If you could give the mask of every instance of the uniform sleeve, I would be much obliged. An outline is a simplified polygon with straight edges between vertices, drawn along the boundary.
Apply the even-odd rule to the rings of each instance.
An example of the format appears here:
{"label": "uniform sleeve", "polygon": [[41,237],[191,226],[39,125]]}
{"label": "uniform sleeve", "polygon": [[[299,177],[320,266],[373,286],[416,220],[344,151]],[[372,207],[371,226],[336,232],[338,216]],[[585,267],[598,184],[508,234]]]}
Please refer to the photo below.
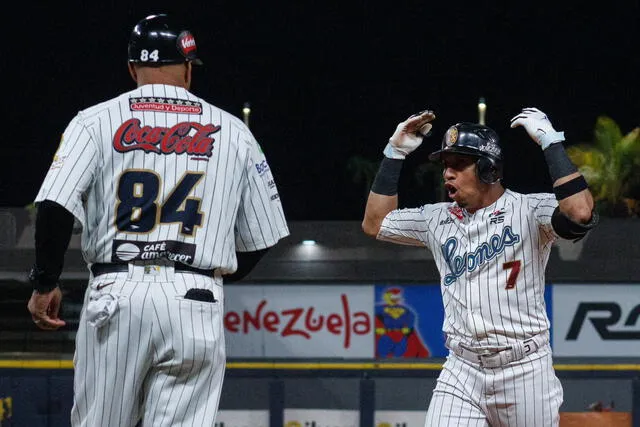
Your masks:
{"label": "uniform sleeve", "polygon": [[76,219],[84,226],[85,222],[85,213],[83,199],[95,176],[98,162],[98,152],[97,147],[89,132],[82,122],[80,116],[76,116],[69,124],[64,132],[58,149],[55,154],[47,174],[35,199],[36,204],[44,200],[54,201],[72,213]]}
{"label": "uniform sleeve", "polygon": [[376,239],[386,241],[398,244],[417,246],[428,246],[428,231],[429,217],[431,210],[428,204],[419,208],[401,209],[397,209],[387,214],[382,223]]}
{"label": "uniform sleeve", "polygon": [[289,231],[275,182],[264,154],[257,141],[251,137],[250,152],[246,166],[247,170],[246,186],[243,192],[237,217],[235,230],[236,250],[240,252],[249,252],[263,249],[273,246],[281,239],[289,235]]}
{"label": "uniform sleeve", "polygon": [[554,194],[550,193],[537,193],[535,194],[529,194],[527,197],[529,202],[529,206],[532,211],[537,224],[545,234],[551,236],[555,239],[557,236],[551,224],[552,215],[558,204],[557,200]]}

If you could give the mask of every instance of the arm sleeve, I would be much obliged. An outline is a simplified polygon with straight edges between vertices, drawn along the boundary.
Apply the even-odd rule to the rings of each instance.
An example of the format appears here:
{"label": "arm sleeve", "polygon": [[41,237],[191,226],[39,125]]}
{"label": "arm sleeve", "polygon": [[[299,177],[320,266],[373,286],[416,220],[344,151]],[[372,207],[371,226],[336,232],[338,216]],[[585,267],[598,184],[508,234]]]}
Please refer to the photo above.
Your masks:
{"label": "arm sleeve", "polygon": [[68,211],[84,226],[85,222],[85,212],[83,202],[83,196],[93,181],[97,169],[99,153],[96,145],[89,131],[83,124],[79,114],[69,124],[64,132],[58,149],[51,164],[48,172],[35,199],[36,204],[46,200],[54,201]]}
{"label": "arm sleeve", "polygon": [[62,206],[48,199],[39,204],[36,215],[35,238],[35,280],[34,287],[41,291],[48,291],[56,287],[64,264],[64,257],[68,247],[74,223],[74,216]]}
{"label": "arm sleeve", "polygon": [[249,146],[249,154],[246,166],[247,179],[240,204],[235,227],[236,252],[247,252],[260,250],[273,246],[281,239],[289,235],[289,231],[276,185],[265,156],[257,142],[251,136]]}

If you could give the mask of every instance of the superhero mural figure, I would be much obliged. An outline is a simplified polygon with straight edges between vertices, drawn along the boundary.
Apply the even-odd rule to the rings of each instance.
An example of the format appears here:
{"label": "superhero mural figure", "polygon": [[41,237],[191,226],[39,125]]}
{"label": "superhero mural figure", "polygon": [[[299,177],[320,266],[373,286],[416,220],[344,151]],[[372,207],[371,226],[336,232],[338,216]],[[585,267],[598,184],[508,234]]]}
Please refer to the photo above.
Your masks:
{"label": "superhero mural figure", "polygon": [[403,289],[394,287],[386,290],[382,297],[384,302],[376,305],[375,315],[376,345],[376,358],[427,358],[430,354],[417,329],[417,317],[412,308],[403,303]]}

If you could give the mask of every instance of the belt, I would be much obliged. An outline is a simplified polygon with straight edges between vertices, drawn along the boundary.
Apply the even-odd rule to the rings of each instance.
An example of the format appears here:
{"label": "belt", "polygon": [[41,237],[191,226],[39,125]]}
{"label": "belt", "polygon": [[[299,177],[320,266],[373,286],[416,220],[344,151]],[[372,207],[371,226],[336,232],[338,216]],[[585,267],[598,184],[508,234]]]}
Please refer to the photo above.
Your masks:
{"label": "belt", "polygon": [[450,349],[455,355],[485,368],[495,368],[506,365],[512,362],[517,361],[535,352],[548,343],[549,339],[548,333],[541,333],[529,339],[517,342],[508,347],[491,349],[472,348],[461,343],[460,341],[447,337],[446,342],[446,347]]}
{"label": "belt", "polygon": [[[127,272],[129,268],[127,263],[95,263],[91,265],[90,269],[94,277],[104,274],[118,272]],[[175,263],[174,266],[175,271],[187,272],[191,272],[202,275],[212,277],[214,276],[214,269],[201,269],[193,267],[180,263]]]}

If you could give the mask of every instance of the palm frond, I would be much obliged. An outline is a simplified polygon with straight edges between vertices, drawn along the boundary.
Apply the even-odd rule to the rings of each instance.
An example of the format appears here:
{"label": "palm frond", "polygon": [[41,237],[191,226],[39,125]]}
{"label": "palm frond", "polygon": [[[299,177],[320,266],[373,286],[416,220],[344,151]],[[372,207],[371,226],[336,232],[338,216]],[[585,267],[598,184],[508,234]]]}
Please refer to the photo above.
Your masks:
{"label": "palm frond", "polygon": [[618,145],[621,154],[632,160],[632,163],[640,163],[640,127],[637,127],[626,135],[622,137]]}
{"label": "palm frond", "polygon": [[628,215],[634,215],[637,211],[631,195],[640,192],[640,128],[636,128],[624,136],[617,123],[608,116],[600,116],[595,123],[593,143],[573,145],[567,148],[567,152],[571,160],[578,168],[588,182],[595,200],[600,208],[613,216]]}
{"label": "palm frond", "polygon": [[618,141],[623,137],[619,127],[616,122],[606,115],[598,117],[594,131],[594,137],[595,145],[600,148],[603,152],[608,154],[614,152]]}

